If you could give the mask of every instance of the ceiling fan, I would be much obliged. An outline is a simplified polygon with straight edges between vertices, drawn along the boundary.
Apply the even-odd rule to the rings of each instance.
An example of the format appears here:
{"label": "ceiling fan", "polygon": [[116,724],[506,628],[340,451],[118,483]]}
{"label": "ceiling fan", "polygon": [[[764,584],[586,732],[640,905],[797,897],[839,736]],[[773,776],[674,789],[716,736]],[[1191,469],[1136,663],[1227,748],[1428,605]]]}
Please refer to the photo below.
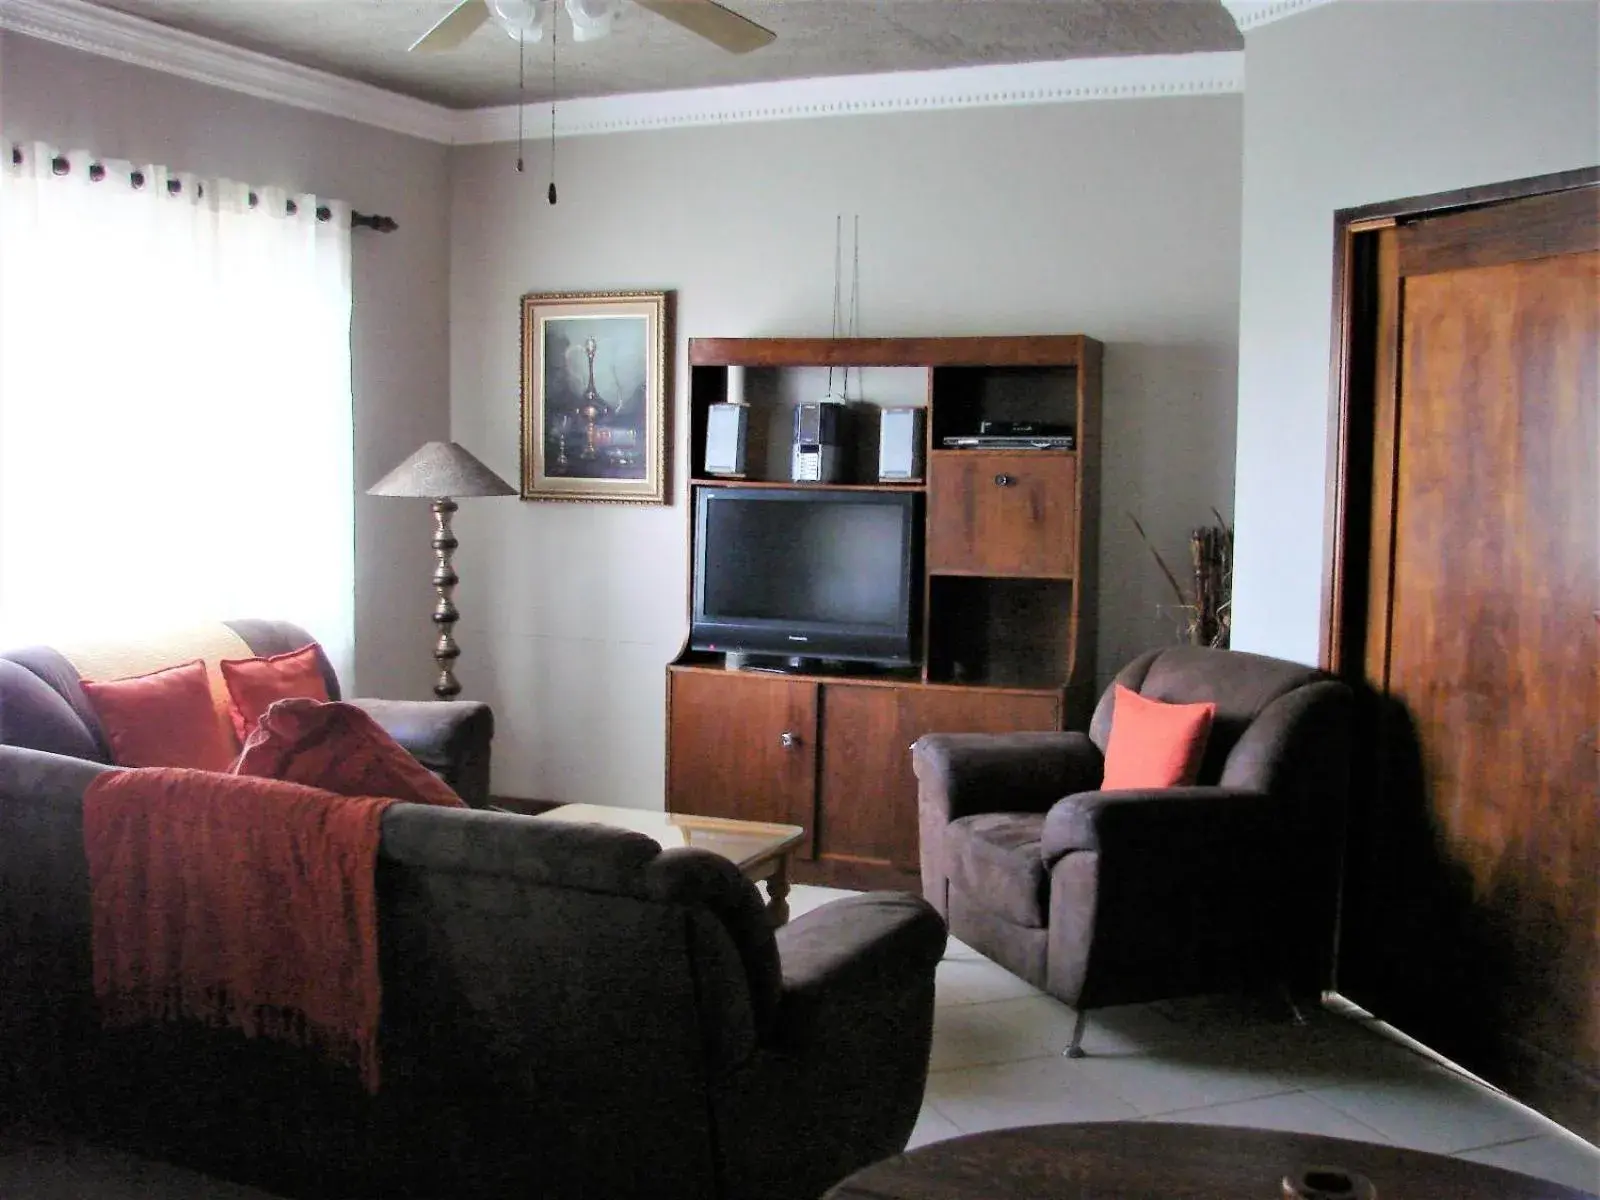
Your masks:
{"label": "ceiling fan", "polygon": [[[555,0],[462,0],[443,18],[408,48],[412,51],[429,52],[447,51],[460,45],[481,26],[492,21],[514,39],[525,42],[541,41],[547,24],[554,20]],[[777,35],[713,0],[630,0],[634,3],[731,52],[740,55],[771,43]],[[571,21],[574,40],[585,41],[606,35],[621,0],[565,0],[564,7]]]}

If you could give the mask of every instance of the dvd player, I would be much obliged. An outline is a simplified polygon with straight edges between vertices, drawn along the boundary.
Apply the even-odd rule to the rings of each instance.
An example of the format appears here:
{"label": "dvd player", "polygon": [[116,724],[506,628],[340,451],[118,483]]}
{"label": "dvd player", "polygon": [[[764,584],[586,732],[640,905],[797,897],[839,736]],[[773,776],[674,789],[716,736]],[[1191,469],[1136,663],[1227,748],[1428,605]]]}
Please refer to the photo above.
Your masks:
{"label": "dvd player", "polygon": [[1069,450],[1074,449],[1074,438],[1072,434],[1049,435],[1016,435],[971,434],[944,436],[941,444],[946,448],[975,449],[1046,449]]}
{"label": "dvd player", "polygon": [[996,436],[1069,436],[1074,432],[1071,424],[1058,422],[980,419],[977,432],[981,435]]}

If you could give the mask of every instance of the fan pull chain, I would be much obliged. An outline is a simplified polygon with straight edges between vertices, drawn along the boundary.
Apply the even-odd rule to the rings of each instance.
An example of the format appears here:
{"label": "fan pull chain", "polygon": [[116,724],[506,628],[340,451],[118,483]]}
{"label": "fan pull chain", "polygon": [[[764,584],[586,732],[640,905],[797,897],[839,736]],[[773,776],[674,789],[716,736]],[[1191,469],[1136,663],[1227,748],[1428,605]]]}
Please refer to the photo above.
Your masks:
{"label": "fan pull chain", "polygon": [[557,190],[555,178],[556,125],[557,73],[557,45],[559,21],[552,12],[551,29],[551,58],[550,143],[550,181],[547,193],[548,203],[552,206],[557,205]]}
{"label": "fan pull chain", "polygon": [[516,171],[520,174],[524,172],[524,111],[526,103],[526,41],[520,36],[518,40],[519,58],[519,86],[517,111],[518,121],[518,150],[516,162]]}

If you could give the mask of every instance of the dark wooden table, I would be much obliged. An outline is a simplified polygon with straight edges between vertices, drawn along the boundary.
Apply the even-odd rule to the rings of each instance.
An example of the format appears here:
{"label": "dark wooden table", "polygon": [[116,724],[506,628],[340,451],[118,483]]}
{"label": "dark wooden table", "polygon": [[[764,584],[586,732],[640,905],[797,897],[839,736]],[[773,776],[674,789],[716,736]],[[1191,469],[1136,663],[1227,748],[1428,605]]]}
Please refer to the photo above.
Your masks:
{"label": "dark wooden table", "polygon": [[[1217,1126],[1147,1122],[1104,1122],[1001,1129],[934,1143],[860,1170],[829,1191],[822,1200],[1006,1200],[1281,1200],[1298,1195],[1358,1200],[1371,1195],[1378,1200],[1593,1200],[1593,1194],[1502,1169],[1442,1155],[1378,1144],[1295,1133]],[[1285,1188],[1285,1177],[1301,1182],[1312,1168],[1329,1168],[1325,1175],[1308,1177],[1328,1190],[1296,1192]]]}

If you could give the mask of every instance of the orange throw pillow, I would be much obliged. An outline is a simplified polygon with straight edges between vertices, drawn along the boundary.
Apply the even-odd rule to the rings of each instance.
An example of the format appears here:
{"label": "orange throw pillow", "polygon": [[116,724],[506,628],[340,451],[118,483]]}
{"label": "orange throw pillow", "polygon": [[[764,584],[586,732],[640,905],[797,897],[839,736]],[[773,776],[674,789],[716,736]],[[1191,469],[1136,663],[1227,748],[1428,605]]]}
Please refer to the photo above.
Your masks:
{"label": "orange throw pillow", "polygon": [[316,644],[309,644],[302,648],[273,656],[236,660],[221,660],[219,666],[231,699],[230,714],[235,732],[241,744],[247,740],[265,711],[276,701],[289,698],[304,698],[322,701],[330,700],[320,667]]}
{"label": "orange throw pillow", "polygon": [[421,764],[363,710],[348,703],[292,698],[277,701],[263,714],[233,768],[233,774],[267,777],[299,783],[349,796],[390,798],[408,802],[460,807],[466,806],[450,787]]}
{"label": "orange throw pillow", "polygon": [[82,686],[105,731],[115,764],[130,767],[180,767],[227,772],[236,752],[218,718],[203,661],[197,660],[148,674],[110,681],[82,681]]}
{"label": "orange throw pillow", "polygon": [[1173,787],[1195,783],[1216,709],[1215,703],[1174,704],[1151,700],[1118,684],[1114,686],[1112,725],[1105,753],[1105,769],[1101,790]]}

